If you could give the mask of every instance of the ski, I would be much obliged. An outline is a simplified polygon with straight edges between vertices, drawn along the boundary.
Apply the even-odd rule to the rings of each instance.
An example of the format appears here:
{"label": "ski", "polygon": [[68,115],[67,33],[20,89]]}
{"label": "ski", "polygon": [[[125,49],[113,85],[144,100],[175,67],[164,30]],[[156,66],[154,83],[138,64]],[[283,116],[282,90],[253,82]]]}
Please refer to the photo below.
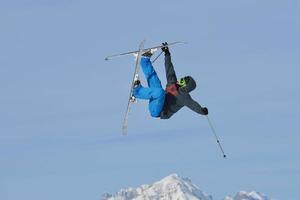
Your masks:
{"label": "ski", "polygon": [[141,56],[144,51],[144,46],[145,40],[144,40],[140,43],[139,48],[139,50],[135,52],[137,55],[135,64],[135,68],[132,80],[130,92],[128,101],[127,106],[125,113],[122,129],[122,133],[123,135],[127,135],[128,121],[129,114],[131,109],[131,105],[134,101],[135,103],[135,99],[133,95],[134,83],[137,79],[138,80],[140,65]]}
{"label": "ski", "polygon": [[[160,45],[144,49],[142,47],[142,52],[144,52],[148,51],[152,49],[158,49],[163,47],[164,46],[169,46],[177,44],[186,44],[186,42],[178,41],[170,43],[169,43],[166,45]],[[111,55],[106,57],[105,60],[110,60],[117,57],[126,56],[126,55],[138,53],[141,50],[135,50],[137,51],[133,51],[122,53]]]}

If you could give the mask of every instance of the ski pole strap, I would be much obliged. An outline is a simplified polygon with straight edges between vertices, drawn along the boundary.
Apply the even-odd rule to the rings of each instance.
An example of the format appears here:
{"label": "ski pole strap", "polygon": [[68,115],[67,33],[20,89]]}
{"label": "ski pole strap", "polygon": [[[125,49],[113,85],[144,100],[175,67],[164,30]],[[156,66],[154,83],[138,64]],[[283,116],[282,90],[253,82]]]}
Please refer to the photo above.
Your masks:
{"label": "ski pole strap", "polygon": [[222,153],[224,158],[226,158],[226,154],[225,154],[219,139],[213,126],[210,119],[209,118],[207,114],[206,117],[208,121],[208,123],[215,137],[217,143]]}

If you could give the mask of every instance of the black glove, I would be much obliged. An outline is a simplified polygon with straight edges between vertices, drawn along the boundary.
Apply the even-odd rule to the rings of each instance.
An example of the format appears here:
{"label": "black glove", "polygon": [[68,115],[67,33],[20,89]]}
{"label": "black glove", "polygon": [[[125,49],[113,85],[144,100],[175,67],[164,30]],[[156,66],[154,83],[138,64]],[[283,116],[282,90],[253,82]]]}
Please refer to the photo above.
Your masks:
{"label": "black glove", "polygon": [[208,109],[205,107],[203,107],[202,110],[203,115],[208,115]]}
{"label": "black glove", "polygon": [[[168,46],[165,46],[160,49],[165,53],[165,57],[167,55],[170,55],[170,52]],[[167,44],[169,43],[166,42],[162,43],[162,45],[169,45]]]}

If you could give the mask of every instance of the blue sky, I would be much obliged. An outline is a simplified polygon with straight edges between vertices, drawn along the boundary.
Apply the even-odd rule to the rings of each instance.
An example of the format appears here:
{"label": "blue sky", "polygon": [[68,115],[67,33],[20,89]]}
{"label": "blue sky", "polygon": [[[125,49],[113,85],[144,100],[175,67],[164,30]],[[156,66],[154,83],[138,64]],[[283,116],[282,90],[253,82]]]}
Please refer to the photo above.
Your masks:
{"label": "blue sky", "polygon": [[[233,194],[240,190],[256,190],[276,199],[299,200],[300,170],[299,146],[300,56],[300,0],[195,1],[154,1],[78,0],[71,1],[63,0],[0,1],[0,188],[0,199],[10,200],[23,199],[74,199],[99,199],[104,192],[115,193],[121,188],[154,182],[172,173],[188,177],[205,192],[213,195],[214,199],[220,199],[228,194]],[[121,126],[128,96],[130,82],[133,71],[134,61],[132,57],[125,57],[106,62],[103,57],[111,54],[136,49],[140,41],[145,38],[147,47],[166,41],[186,40],[187,45],[178,45],[171,48],[174,63],[178,76],[191,75],[197,80],[198,86],[192,93],[193,98],[209,108],[211,118],[227,154],[227,159],[222,158],[205,118],[186,109],[182,110],[171,119],[165,121],[151,118],[147,110],[147,102],[139,102],[133,109],[129,123],[129,136],[121,137]],[[165,85],[162,57],[154,64]]]}

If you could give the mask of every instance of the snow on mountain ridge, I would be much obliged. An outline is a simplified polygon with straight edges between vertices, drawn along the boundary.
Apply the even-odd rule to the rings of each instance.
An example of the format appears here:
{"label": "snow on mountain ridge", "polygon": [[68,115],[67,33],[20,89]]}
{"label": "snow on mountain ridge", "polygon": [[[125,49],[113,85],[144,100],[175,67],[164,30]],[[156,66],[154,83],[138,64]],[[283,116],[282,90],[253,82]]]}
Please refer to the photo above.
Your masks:
{"label": "snow on mountain ridge", "polygon": [[251,192],[241,191],[237,193],[233,198],[229,196],[225,197],[224,200],[270,200],[269,198],[262,194],[258,192],[253,191]]}
{"label": "snow on mountain ridge", "polygon": [[[102,200],[213,200],[212,196],[206,194],[200,190],[197,186],[192,183],[190,179],[181,177],[176,174],[172,174],[159,181],[149,185],[143,185],[139,187],[135,188],[130,187],[126,189],[122,189],[114,195],[109,194],[105,194],[102,196]],[[253,192],[239,191],[234,197],[228,196],[223,199],[226,200],[272,200],[258,192],[252,191]]]}
{"label": "snow on mountain ridge", "polygon": [[103,200],[147,200],[170,200],[174,199],[179,200],[212,200],[211,196],[204,193],[187,178],[182,178],[176,174],[172,174],[151,185],[143,185],[137,188],[129,188],[120,190],[116,195],[110,195],[106,194],[103,196]]}

